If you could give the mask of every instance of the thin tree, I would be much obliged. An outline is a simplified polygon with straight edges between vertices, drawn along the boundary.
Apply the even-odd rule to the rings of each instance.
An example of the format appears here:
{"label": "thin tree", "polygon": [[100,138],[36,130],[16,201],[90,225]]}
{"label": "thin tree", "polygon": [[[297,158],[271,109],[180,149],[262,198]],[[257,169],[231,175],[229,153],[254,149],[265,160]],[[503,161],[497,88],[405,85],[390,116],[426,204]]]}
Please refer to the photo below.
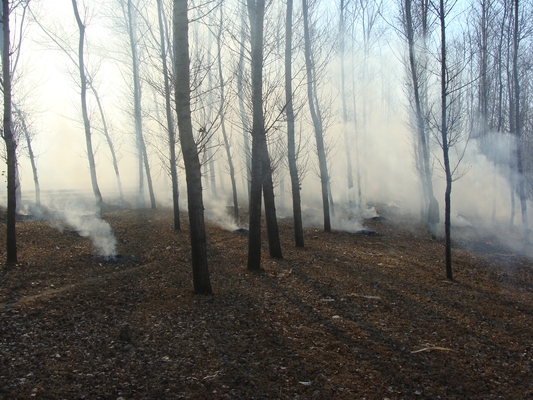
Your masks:
{"label": "thin tree", "polygon": [[190,230],[194,292],[198,294],[212,294],[207,258],[207,249],[202,192],[201,174],[201,166],[198,153],[198,149],[194,139],[191,117],[190,90],[190,62],[189,53],[187,0],[174,0],[173,7],[173,21],[175,68],[175,97],[179,134],[185,167],[187,187],[188,206]]}
{"label": "thin tree", "polygon": [[421,177],[423,191],[426,196],[426,204],[429,208],[424,212],[428,230],[433,237],[436,238],[436,225],[439,221],[439,205],[434,195],[431,170],[430,165],[430,158],[429,141],[423,107],[422,85],[420,75],[420,62],[415,50],[415,31],[413,23],[412,8],[412,0],[404,0],[404,12],[405,34],[408,46],[408,53],[409,61],[408,68],[410,76],[410,83],[414,104],[417,138],[418,167]]}
{"label": "thin tree", "polygon": [[348,0],[340,0],[339,40],[340,61],[341,71],[341,90],[342,112],[342,128],[344,140],[345,153],[347,165],[346,164],[349,209],[352,210],[355,208],[355,192],[351,151],[350,141],[348,133],[348,119],[346,85],[345,58],[346,18],[345,16]]}
{"label": "thin tree", "polygon": [[9,20],[10,9],[8,0],[2,0],[2,17],[3,37],[2,60],[3,91],[4,97],[3,134],[3,138],[6,144],[7,158],[7,195],[8,199],[7,208],[6,247],[6,265],[15,265],[17,261],[16,226],[16,166],[17,164],[16,151],[17,144],[14,135],[12,123],[12,104],[11,75],[10,50],[10,18]]}
{"label": "thin tree", "polygon": [[91,80],[88,80],[88,87],[91,91],[96,101],[98,109],[102,123],[102,131],[108,145],[112,159],[111,158],[119,192],[119,197],[121,203],[123,200],[123,191],[117,155],[115,150],[115,146],[111,137],[108,127],[107,122],[107,118],[105,114],[103,106],[99,95]]}
{"label": "thin tree", "polygon": [[519,0],[514,0],[513,3],[514,22],[513,27],[513,47],[512,52],[513,56],[512,65],[513,89],[514,95],[514,113],[511,117],[514,121],[515,134],[516,138],[516,165],[518,176],[518,193],[520,198],[522,222],[524,232],[527,232],[528,227],[527,214],[527,204],[524,173],[524,165],[522,145],[522,125],[521,114],[520,91],[520,84],[518,62],[519,47],[520,41],[520,15]]}
{"label": "thin tree", "polygon": [[243,8],[241,14],[240,40],[238,64],[236,74],[236,78],[237,94],[239,106],[239,111],[242,123],[243,143],[243,147],[245,163],[246,177],[246,183],[248,195],[248,201],[249,199],[251,188],[251,155],[249,139],[249,120],[248,115],[245,109],[244,98],[244,89],[243,79],[244,81],[245,55],[246,19],[245,17],[246,7],[243,2]]}
{"label": "thin tree", "polygon": [[230,143],[226,129],[225,114],[225,83],[222,65],[222,45],[223,23],[223,2],[220,3],[219,29],[216,36],[217,58],[218,73],[219,77],[220,93],[219,118],[227,159],[232,188],[233,204],[233,216],[235,223],[239,223],[239,211],[237,189],[235,175],[235,170],[232,157]]}
{"label": "thin tree", "polygon": [[72,4],[75,17],[79,30],[78,59],[77,63],[79,71],[80,83],[80,93],[82,113],[85,133],[86,145],[93,191],[96,201],[97,209],[100,214],[102,205],[102,198],[97,179],[96,170],[92,141],[91,125],[88,114],[87,105],[87,81],[84,57],[85,27],[84,23],[81,18],[78,9],[77,0],[72,0]]}
{"label": "thin tree", "polygon": [[20,108],[14,103],[12,105],[14,110],[17,115],[20,126],[25,140],[32,170],[33,178],[34,182],[35,198],[36,206],[41,206],[40,195],[40,187],[38,175],[37,168],[36,158],[33,150],[32,141],[32,135],[29,128],[24,114]]}
{"label": "thin tree", "polygon": [[157,0],[159,29],[160,33],[160,39],[161,59],[163,70],[165,105],[166,118],[169,146],[169,156],[170,170],[172,191],[174,220],[174,229],[178,231],[181,229],[180,219],[178,177],[177,168],[176,145],[176,136],[171,104],[171,86],[167,61],[166,37],[165,36],[166,29],[164,23],[164,13],[162,0]]}
{"label": "thin tree", "polygon": [[329,178],[327,161],[323,135],[323,123],[320,112],[320,105],[318,104],[316,91],[316,77],[313,60],[309,23],[309,13],[308,0],[302,0],[303,19],[304,27],[305,59],[307,78],[307,83],[308,103],[314,127],[317,150],[319,165],[323,209],[324,227],[324,232],[330,232],[331,228],[329,194]]}
{"label": "thin tree", "polygon": [[146,177],[149,191],[149,195],[152,209],[156,208],[155,196],[153,186],[148,157],[146,144],[143,133],[141,97],[141,84],[139,60],[137,44],[137,27],[135,23],[135,16],[133,8],[132,0],[126,0],[126,4],[121,0],[121,4],[127,27],[127,31],[131,53],[133,88],[134,114],[136,141],[138,153],[139,187],[139,195],[142,199],[144,186],[143,183],[143,166],[146,173]]}
{"label": "thin tree", "polygon": [[[94,84],[94,78],[88,70],[87,66],[84,66],[85,72],[86,90],[89,89],[96,100],[102,124],[102,131],[103,133],[110,151],[113,167],[117,181],[120,199],[122,200],[123,194],[121,179],[118,164],[118,159],[113,141],[107,125],[107,120],[102,103],[102,101]],[[39,19],[30,11],[34,21],[48,38],[62,51],[75,66],[79,71],[79,56],[77,60],[68,42],[63,40],[60,36],[54,34],[43,25]]]}
{"label": "thin tree", "polygon": [[300,182],[298,171],[296,150],[295,141],[295,119],[293,103],[292,74],[292,54],[293,0],[287,0],[286,19],[285,65],[285,80],[286,110],[287,124],[288,162],[291,182],[295,243],[297,247],[304,247],[303,227],[301,209]]}

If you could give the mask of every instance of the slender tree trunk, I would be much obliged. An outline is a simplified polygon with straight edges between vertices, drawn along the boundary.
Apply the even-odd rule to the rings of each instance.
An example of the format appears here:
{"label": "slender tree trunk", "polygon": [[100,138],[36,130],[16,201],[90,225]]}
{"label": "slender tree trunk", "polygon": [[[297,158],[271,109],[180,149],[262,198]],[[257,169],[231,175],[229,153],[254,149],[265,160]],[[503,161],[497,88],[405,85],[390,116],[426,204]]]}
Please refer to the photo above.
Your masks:
{"label": "slender tree trunk", "polygon": [[340,21],[339,25],[340,53],[341,75],[341,91],[342,109],[343,131],[347,173],[348,199],[348,205],[351,213],[355,208],[355,192],[353,174],[353,170],[351,152],[351,142],[348,133],[348,117],[347,106],[346,85],[345,62],[345,34],[346,36],[345,27],[345,0],[341,0],[340,5]]}
{"label": "slender tree trunk", "polygon": [[152,182],[145,141],[143,136],[142,125],[141,87],[139,67],[139,61],[137,49],[137,40],[134,23],[132,0],[127,0],[127,11],[128,31],[132,61],[133,81],[134,107],[135,130],[138,149],[139,163],[139,195],[144,200],[143,167],[143,161],[146,175],[152,209],[156,209],[155,197]]}
{"label": "slender tree trunk", "polygon": [[525,187],[525,182],[523,162],[522,137],[522,129],[520,97],[520,85],[518,67],[519,37],[520,32],[519,27],[519,0],[514,0],[513,4],[514,10],[513,54],[513,69],[514,103],[514,113],[516,140],[516,162],[518,177],[518,191],[521,208],[522,224],[524,233],[527,233],[528,228],[527,205],[527,201]]}
{"label": "slender tree trunk", "polygon": [[101,103],[100,98],[96,89],[93,85],[92,82],[88,82],[88,85],[92,92],[97,102],[97,104],[102,121],[103,127],[103,133],[111,153],[112,158],[112,162],[115,174],[119,191],[120,201],[123,202],[123,192],[120,174],[118,163],[115,150],[114,145],[108,130],[106,117]]}
{"label": "slender tree trunk", "polygon": [[37,168],[36,159],[33,151],[31,137],[30,133],[26,124],[24,116],[21,110],[13,103],[12,106],[14,110],[17,114],[21,122],[21,126],[25,137],[26,143],[28,150],[28,154],[30,161],[33,176],[35,193],[35,197],[36,205],[39,206],[41,205],[40,198],[40,187]]}
{"label": "slender tree trunk", "polygon": [[[214,141],[214,135],[209,135],[206,147],[207,161],[205,164],[206,171],[205,178],[212,198],[217,198],[217,184],[215,162],[215,154],[213,153]],[[209,124],[213,119],[213,110],[215,102],[213,98],[214,87],[213,86],[213,74],[211,70],[212,62],[211,58],[212,36],[208,35],[207,64],[210,69],[207,76],[208,80],[207,107],[207,115],[206,120]],[[222,189],[223,181],[221,176],[220,182]]]}
{"label": "slender tree trunk", "polygon": [[192,259],[193,278],[194,292],[200,294],[212,294],[207,258],[207,251],[202,188],[201,178],[202,174],[198,151],[194,138],[191,118],[190,95],[190,68],[188,32],[187,0],[174,0],[173,14],[174,32],[175,76],[175,87],[176,105],[179,133],[185,167],[186,174],[188,205]]}
{"label": "slender tree trunk", "polygon": [[307,77],[308,100],[310,111],[314,126],[317,149],[319,164],[322,198],[324,222],[324,231],[331,232],[329,193],[329,180],[326,156],[324,144],[322,121],[320,117],[320,111],[319,104],[315,102],[314,84],[316,79],[313,69],[313,65],[309,27],[308,6],[307,0],[302,0],[303,17],[304,25],[305,58]]}
{"label": "slender tree trunk", "polygon": [[286,106],[288,144],[288,160],[291,182],[292,196],[295,243],[297,247],[304,247],[303,227],[301,209],[300,182],[298,173],[295,140],[295,123],[293,103],[292,82],[292,28],[293,0],[287,0],[286,21],[285,65],[285,84]]}
{"label": "slender tree trunk", "polygon": [[428,143],[424,117],[422,107],[422,102],[420,94],[420,84],[414,46],[415,46],[413,23],[412,22],[412,4],[411,0],[405,0],[406,25],[409,54],[409,67],[415,103],[415,111],[418,136],[420,159],[421,163],[420,168],[424,192],[427,196],[426,201],[428,206],[426,224],[431,235],[436,238],[436,225],[439,221],[439,206],[437,201],[434,196],[430,166],[429,144]]}
{"label": "slender tree trunk", "polygon": [[264,127],[262,89],[263,67],[262,69],[263,57],[263,27],[264,11],[265,5],[264,0],[248,0],[247,2],[251,25],[252,55],[251,53],[252,73],[252,93],[253,115],[252,140],[251,177],[250,206],[249,204],[249,228],[248,259],[247,268],[250,270],[260,270],[261,252],[261,202],[263,171],[263,150],[266,145],[262,142],[266,141]]}
{"label": "slender tree trunk", "polygon": [[140,143],[142,154],[144,160],[144,164],[149,192],[151,207],[152,209],[156,209],[156,203],[155,196],[151,174],[150,167],[147,150],[143,134],[140,137]]}
{"label": "slender tree trunk", "polygon": [[227,158],[232,188],[233,202],[233,216],[235,223],[239,223],[239,211],[237,189],[235,175],[235,170],[231,153],[231,150],[226,129],[224,112],[225,102],[225,85],[222,66],[221,41],[223,22],[223,2],[220,5],[220,10],[219,31],[216,39],[218,67],[220,90],[220,102],[219,115],[225,150]]}
{"label": "slender tree trunk", "polygon": [[443,156],[446,178],[445,201],[445,258],[447,279],[453,280],[451,253],[451,201],[452,179],[449,156],[448,128],[447,127],[447,85],[446,42],[446,33],[444,0],[440,0],[439,16],[440,20],[441,36],[441,74],[440,78],[441,82],[441,129]]}
{"label": "slender tree trunk", "polygon": [[18,262],[17,255],[16,232],[16,167],[17,163],[16,154],[16,148],[17,146],[12,127],[11,79],[10,60],[10,39],[9,0],[2,0],[3,47],[2,52],[4,108],[3,129],[3,137],[6,143],[7,161],[7,198],[7,217],[6,240],[6,265],[14,265]]}
{"label": "slender tree trunk", "polygon": [[91,127],[88,115],[86,95],[87,89],[87,80],[85,72],[84,55],[84,49],[85,27],[81,19],[78,9],[76,0],[72,0],[73,9],[79,30],[78,63],[80,77],[81,93],[81,104],[85,133],[87,152],[90,170],[91,180],[94,195],[96,200],[98,212],[101,213],[102,205],[102,196],[97,181],[96,168],[92,143]]}
{"label": "slender tree trunk", "polygon": [[[356,86],[355,76],[352,76],[352,95],[353,99],[352,103],[353,107],[353,119],[354,141],[354,152],[356,155],[355,165],[357,178],[357,203],[359,208],[362,209],[362,188],[361,159],[361,155],[359,149],[359,137],[358,130],[357,109]],[[352,69],[355,64],[353,51],[352,53],[351,61]]]}
{"label": "slender tree trunk", "polygon": [[246,183],[248,195],[248,199],[250,202],[251,178],[251,153],[249,139],[249,122],[244,103],[243,82],[243,76],[245,53],[245,16],[244,18],[245,10],[244,5],[241,21],[241,32],[240,36],[241,44],[239,52],[239,60],[236,75],[237,93],[243,129],[243,146],[245,160],[246,178],[247,182]]}
{"label": "slender tree trunk", "polygon": [[166,30],[164,23],[164,13],[162,0],[157,0],[159,29],[160,33],[161,47],[161,57],[163,69],[165,104],[166,119],[169,142],[169,156],[170,170],[172,191],[174,220],[174,229],[178,232],[181,228],[179,202],[179,194],[176,151],[176,137],[171,105],[171,89],[167,59],[166,38],[165,34]]}

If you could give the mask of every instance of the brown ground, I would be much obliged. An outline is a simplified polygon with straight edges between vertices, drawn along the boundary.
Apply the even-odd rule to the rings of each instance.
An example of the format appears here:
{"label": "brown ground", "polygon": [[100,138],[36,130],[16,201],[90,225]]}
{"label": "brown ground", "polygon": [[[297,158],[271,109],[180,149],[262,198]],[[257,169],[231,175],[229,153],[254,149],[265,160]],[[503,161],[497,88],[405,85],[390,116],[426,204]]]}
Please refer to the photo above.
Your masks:
{"label": "brown ground", "polygon": [[[264,254],[262,273],[249,273],[246,269],[247,238],[208,224],[209,256],[214,297],[193,295],[187,227],[180,234],[172,231],[170,210],[122,210],[103,214],[116,233],[122,258],[115,264],[94,257],[91,242],[71,231],[60,232],[41,221],[20,222],[18,232],[20,264],[0,275],[0,399],[127,399],[310,398],[324,399],[497,398],[516,399],[533,397],[533,263],[486,239],[462,240],[476,253],[454,248],[455,283],[444,280],[443,242],[430,240],[423,230],[395,216],[367,222],[367,227],[385,236],[305,230],[306,249],[294,249],[290,223],[280,224],[285,259],[276,261]],[[4,244],[5,223],[0,224],[0,241]]]}

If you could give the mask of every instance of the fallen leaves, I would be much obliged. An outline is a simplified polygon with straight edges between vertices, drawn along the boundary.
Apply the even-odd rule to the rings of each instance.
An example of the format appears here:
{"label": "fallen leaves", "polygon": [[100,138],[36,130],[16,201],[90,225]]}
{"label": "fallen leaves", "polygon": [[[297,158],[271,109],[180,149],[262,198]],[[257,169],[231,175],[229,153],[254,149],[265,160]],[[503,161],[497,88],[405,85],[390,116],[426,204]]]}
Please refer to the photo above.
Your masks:
{"label": "fallen leaves", "polygon": [[284,260],[263,259],[264,273],[253,274],[245,271],[247,237],[208,224],[208,253],[215,296],[193,296],[187,226],[179,233],[173,232],[171,210],[125,210],[103,214],[117,234],[122,261],[116,264],[93,257],[88,239],[55,230],[41,222],[24,222],[18,227],[24,242],[18,267],[4,273],[0,286],[0,398],[73,398],[77,399],[210,398],[390,398],[522,398],[533,394],[530,336],[533,326],[532,262],[506,252],[504,257],[492,256],[486,243],[480,256],[455,248],[456,283],[443,282],[442,243],[430,240],[418,226],[392,219],[369,221],[369,228],[387,235],[353,235],[348,233],[309,231],[306,249],[294,249],[291,223],[280,223]]}

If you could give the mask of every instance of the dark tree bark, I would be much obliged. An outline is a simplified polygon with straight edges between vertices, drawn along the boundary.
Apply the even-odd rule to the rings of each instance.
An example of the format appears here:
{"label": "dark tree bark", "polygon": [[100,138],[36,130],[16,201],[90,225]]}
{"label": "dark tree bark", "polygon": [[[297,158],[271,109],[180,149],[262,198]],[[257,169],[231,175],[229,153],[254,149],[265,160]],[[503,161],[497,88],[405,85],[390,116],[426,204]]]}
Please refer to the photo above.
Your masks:
{"label": "dark tree bark", "polygon": [[297,247],[304,247],[303,227],[301,209],[300,182],[298,173],[295,140],[295,121],[293,104],[292,81],[292,38],[293,0],[287,0],[286,21],[285,65],[285,83],[286,105],[288,145],[288,162],[291,181],[294,231],[295,243]]}
{"label": "dark tree bark", "polygon": [[14,265],[18,262],[17,255],[16,232],[16,167],[17,163],[16,154],[16,148],[17,146],[12,127],[12,107],[10,59],[10,36],[9,13],[9,0],[2,0],[3,47],[2,52],[4,108],[3,129],[3,138],[6,144],[7,158],[7,202],[6,254],[6,265]]}
{"label": "dark tree bark", "polygon": [[274,188],[272,174],[272,169],[267,144],[266,137],[261,143],[263,147],[262,154],[262,161],[263,165],[262,169],[263,177],[263,196],[265,207],[265,215],[269,248],[269,255],[274,258],[283,258],[282,253],[279,235],[279,231],[276,213]]}
{"label": "dark tree bark", "polygon": [[174,0],[173,8],[175,70],[175,94],[179,133],[185,167],[186,176],[191,245],[194,292],[200,294],[212,294],[207,258],[206,239],[201,175],[201,166],[198,154],[198,149],[194,139],[191,117],[190,94],[190,68],[188,32],[187,0]]}
{"label": "dark tree bark", "polygon": [[176,137],[171,105],[171,88],[167,60],[166,41],[164,19],[164,13],[162,0],[157,0],[158,14],[158,18],[161,46],[161,56],[163,69],[165,104],[166,119],[169,142],[169,156],[171,181],[172,189],[174,224],[174,229],[178,232],[181,228],[180,218],[179,199],[178,177],[177,168],[176,145]]}
{"label": "dark tree bark", "polygon": [[312,58],[312,53],[309,27],[308,4],[308,0],[302,0],[303,19],[304,25],[305,59],[306,69],[307,74],[308,102],[314,127],[319,164],[323,208],[324,224],[324,231],[331,232],[329,194],[329,179],[327,163],[323,135],[323,130],[322,121],[320,117],[320,108],[316,98],[315,88],[316,80]]}
{"label": "dark tree bark", "polygon": [[92,143],[91,127],[88,115],[86,94],[87,90],[87,79],[85,71],[84,54],[85,26],[80,16],[76,0],[72,0],[73,9],[79,30],[78,63],[80,77],[81,93],[80,91],[82,113],[84,125],[88,160],[90,169],[91,181],[94,194],[99,212],[101,212],[102,204],[102,196],[97,181],[96,168]]}
{"label": "dark tree bark", "polygon": [[251,183],[249,213],[248,259],[247,268],[256,271],[261,269],[261,202],[263,171],[263,148],[266,147],[266,141],[264,127],[262,88],[263,71],[262,67],[263,59],[263,34],[264,12],[265,5],[264,0],[248,0],[248,9],[251,23],[252,55],[251,53],[252,71],[252,95],[253,115],[252,138],[251,177]]}

